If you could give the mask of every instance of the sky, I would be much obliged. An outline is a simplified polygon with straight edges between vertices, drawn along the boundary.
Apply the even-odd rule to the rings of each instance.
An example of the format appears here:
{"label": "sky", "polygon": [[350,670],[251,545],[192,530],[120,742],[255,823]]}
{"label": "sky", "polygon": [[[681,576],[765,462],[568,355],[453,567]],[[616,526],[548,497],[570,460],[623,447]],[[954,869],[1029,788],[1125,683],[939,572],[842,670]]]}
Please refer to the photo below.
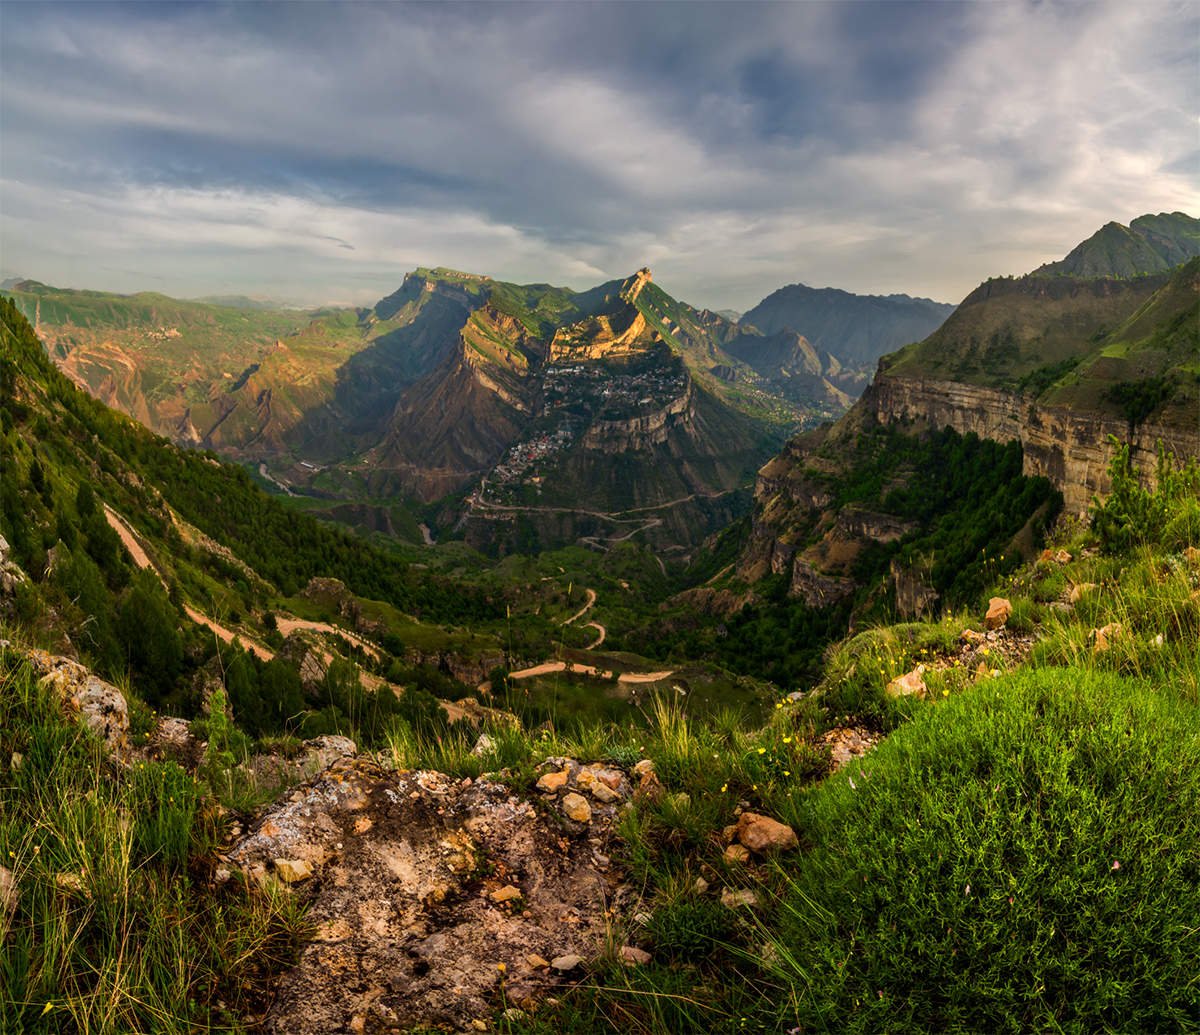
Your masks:
{"label": "sky", "polygon": [[371,304],[419,265],[443,265],[511,280],[587,287],[649,265],[662,287],[695,305],[745,310],[783,284],[799,282],[866,293],[902,292],[956,303],[987,276],[1022,273],[1060,257],[1106,222],[1163,210],[1199,214],[1200,4],[1185,3],[687,3],[425,4],[21,3],[0,2],[0,273],[71,287],[193,296],[237,293],[301,303]]}

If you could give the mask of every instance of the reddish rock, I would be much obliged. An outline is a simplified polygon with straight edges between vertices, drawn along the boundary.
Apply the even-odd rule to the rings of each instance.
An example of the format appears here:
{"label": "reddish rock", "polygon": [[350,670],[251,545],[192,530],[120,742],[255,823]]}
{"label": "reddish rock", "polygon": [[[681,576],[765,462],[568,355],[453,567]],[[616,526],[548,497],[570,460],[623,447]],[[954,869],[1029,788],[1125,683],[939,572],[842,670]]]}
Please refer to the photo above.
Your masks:
{"label": "reddish rock", "polygon": [[1006,623],[1012,612],[1011,602],[1005,598],[997,597],[992,597],[989,602],[985,618],[986,627],[990,630],[1002,628]]}
{"label": "reddish rock", "polygon": [[798,846],[798,838],[795,832],[790,826],[765,816],[747,812],[740,816],[737,827],[737,840],[749,850],[765,854],[791,849]]}
{"label": "reddish rock", "polygon": [[894,697],[907,696],[915,694],[923,697],[928,689],[923,679],[924,666],[918,666],[917,668],[890,681],[885,688],[888,695]]}

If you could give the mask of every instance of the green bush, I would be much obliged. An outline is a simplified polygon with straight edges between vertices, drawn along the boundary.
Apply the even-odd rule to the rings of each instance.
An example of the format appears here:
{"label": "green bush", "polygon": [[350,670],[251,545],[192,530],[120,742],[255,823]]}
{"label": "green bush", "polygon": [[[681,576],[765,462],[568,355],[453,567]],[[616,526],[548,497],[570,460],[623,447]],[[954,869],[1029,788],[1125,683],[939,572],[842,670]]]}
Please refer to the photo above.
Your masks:
{"label": "green bush", "polygon": [[1139,682],[1075,668],[1026,673],[976,686],[925,713],[884,742],[865,762],[819,786],[800,805],[798,823],[813,848],[789,867],[787,901],[773,938],[778,972],[793,990],[777,1021],[807,1030],[865,1032],[1181,1031],[1200,1020],[1200,943],[1195,932],[1200,902],[1200,709]]}

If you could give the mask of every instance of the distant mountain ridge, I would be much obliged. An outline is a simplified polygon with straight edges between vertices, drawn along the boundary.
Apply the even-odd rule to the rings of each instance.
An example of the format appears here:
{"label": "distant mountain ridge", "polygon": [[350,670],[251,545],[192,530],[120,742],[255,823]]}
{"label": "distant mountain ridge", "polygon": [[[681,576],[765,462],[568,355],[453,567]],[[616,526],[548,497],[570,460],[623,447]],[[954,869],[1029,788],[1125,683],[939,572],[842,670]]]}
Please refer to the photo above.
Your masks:
{"label": "distant mountain ridge", "polygon": [[873,367],[880,356],[910,342],[923,339],[941,324],[955,309],[953,305],[901,294],[882,296],[858,295],[835,288],[814,288],[799,283],[780,288],[744,314],[739,322],[743,326],[750,325],[767,335],[789,329],[803,335],[815,348],[832,354],[843,367]]}
{"label": "distant mountain ridge", "polygon": [[1070,276],[1083,278],[1112,277],[1126,278],[1166,272],[1200,254],[1200,220],[1181,212],[1142,215],[1126,226],[1110,221],[1089,238],[1078,245],[1062,260],[1045,264],[1034,271],[1033,276]]}

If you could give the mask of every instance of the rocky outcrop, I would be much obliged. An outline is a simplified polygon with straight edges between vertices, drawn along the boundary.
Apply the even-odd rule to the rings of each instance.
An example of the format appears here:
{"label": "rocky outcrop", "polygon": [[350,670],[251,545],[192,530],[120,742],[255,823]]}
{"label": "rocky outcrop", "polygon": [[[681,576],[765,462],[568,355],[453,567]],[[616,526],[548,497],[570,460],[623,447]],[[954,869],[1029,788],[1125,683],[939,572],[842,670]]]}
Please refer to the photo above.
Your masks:
{"label": "rocky outcrop", "polygon": [[676,425],[686,422],[694,416],[694,398],[690,380],[684,394],[670,401],[659,409],[622,420],[593,422],[582,438],[582,447],[608,454],[615,454],[649,449],[665,443]]}
{"label": "rocky outcrop", "polygon": [[895,594],[897,610],[906,619],[920,618],[932,613],[940,595],[935,588],[927,583],[918,571],[908,568],[893,560],[890,566],[890,574]]}
{"label": "rocky outcrop", "polygon": [[[229,860],[259,882],[277,880],[308,901],[314,933],[295,968],[283,980],[266,1023],[267,1031],[300,1035],[396,1030],[425,1025],[469,1029],[503,1004],[533,1012],[550,991],[603,950],[608,923],[606,910],[618,906],[626,892],[609,875],[606,843],[617,808],[589,793],[587,819],[567,817],[562,806],[540,809],[491,779],[458,781],[437,772],[390,772],[367,760],[343,759],[267,812],[231,851]],[[628,792],[624,775],[593,767],[595,781],[615,797]],[[575,767],[573,795],[584,798],[579,780],[586,767]],[[584,816],[578,802],[571,802],[576,817]]]}
{"label": "rocky outcrop", "polygon": [[[95,675],[79,662],[35,648],[18,650],[28,665],[38,676],[41,683],[50,688],[68,713],[75,716],[105,742],[115,759],[127,761],[130,755],[129,724],[127,703],[123,695],[116,687]],[[10,642],[0,640],[0,648],[12,649]]]}
{"label": "rocky outcrop", "polygon": [[798,556],[794,562],[789,590],[789,595],[803,599],[808,606],[814,608],[825,607],[839,602],[852,595],[857,587],[853,580],[838,576],[827,575],[817,570],[810,561]]}
{"label": "rocky outcrop", "polygon": [[15,594],[19,585],[26,582],[27,578],[23,570],[11,557],[10,546],[4,537],[0,535],[0,596],[11,596]]}
{"label": "rocky outcrop", "polygon": [[1171,425],[1148,422],[1131,429],[1125,420],[1111,415],[1036,404],[1013,392],[949,381],[889,376],[882,372],[862,398],[867,413],[883,424],[918,425],[938,429],[949,427],[963,435],[969,432],[1000,442],[1020,441],[1024,451],[1023,474],[1046,477],[1063,496],[1067,512],[1085,514],[1094,494],[1105,495],[1111,487],[1107,468],[1113,456],[1109,436],[1132,442],[1131,457],[1141,476],[1151,479],[1155,474],[1159,441],[1178,456],[1200,456],[1200,418],[1190,425]]}

